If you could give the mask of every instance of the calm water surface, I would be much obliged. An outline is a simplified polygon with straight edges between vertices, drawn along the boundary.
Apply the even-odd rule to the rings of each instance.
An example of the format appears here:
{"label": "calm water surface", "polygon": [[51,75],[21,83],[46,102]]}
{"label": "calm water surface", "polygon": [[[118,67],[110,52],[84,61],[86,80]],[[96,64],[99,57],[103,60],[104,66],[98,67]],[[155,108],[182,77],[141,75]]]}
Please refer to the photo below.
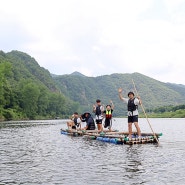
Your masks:
{"label": "calm water surface", "polygon": [[[159,139],[160,147],[153,144],[133,145],[134,146],[123,145],[117,145],[94,140],[90,140],[80,137],[73,137],[60,134],[60,128],[66,128],[65,120],[34,121],[24,122],[12,122],[0,123],[0,185],[8,184],[9,185],[35,185],[39,184],[48,185],[62,184],[71,185],[89,185],[93,184],[116,185],[122,184],[129,185],[143,184],[141,185],[181,185],[185,184],[185,125],[185,119],[149,119],[153,129],[156,132],[162,132],[163,136]],[[127,131],[127,119],[115,119],[112,126],[120,131]],[[151,132],[149,125],[145,119],[139,119],[142,132]]]}

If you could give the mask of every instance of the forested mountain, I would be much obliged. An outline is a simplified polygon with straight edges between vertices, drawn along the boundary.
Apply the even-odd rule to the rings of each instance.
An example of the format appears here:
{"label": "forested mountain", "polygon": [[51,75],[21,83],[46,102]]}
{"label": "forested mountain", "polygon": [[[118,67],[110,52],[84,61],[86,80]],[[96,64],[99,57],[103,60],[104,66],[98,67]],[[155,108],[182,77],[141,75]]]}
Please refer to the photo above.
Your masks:
{"label": "forested mountain", "polygon": [[63,94],[71,99],[76,102],[79,102],[83,109],[84,110],[91,110],[94,103],[97,98],[101,99],[104,105],[108,104],[111,99],[115,105],[115,110],[114,112],[115,116],[126,115],[126,106],[119,100],[118,95],[118,91],[117,91],[119,87],[123,88],[123,96],[127,97],[127,93],[130,91],[134,91],[136,95],[134,88],[133,81],[134,81],[137,91],[142,100],[144,107],[148,109],[151,109],[162,106],[173,105],[185,104],[185,86],[176,84],[164,83],[138,73],[128,74],[117,74],[107,75],[96,77],[88,77],[77,74],[55,76],[54,79],[57,85],[60,89]]}
{"label": "forested mountain", "polygon": [[128,91],[134,91],[134,87],[132,81],[133,78],[137,90],[143,102],[144,107],[150,110],[161,106],[180,105],[185,104],[185,85],[166,83],[161,82],[138,73],[128,74],[116,74],[93,77],[88,77],[78,72],[77,71],[69,75],[60,75],[50,74],[50,72],[42,67],[40,67],[36,60],[27,54],[19,51],[14,51],[7,53],[0,51],[0,120],[37,119],[48,119],[57,117],[66,118],[75,111],[81,113],[84,111],[92,111],[92,105],[95,103],[96,99],[101,99],[103,104],[105,105],[109,104],[111,99],[115,105],[114,116],[122,116],[126,115],[126,105],[118,99],[118,88],[123,87],[123,96],[127,96]]}
{"label": "forested mountain", "polygon": [[71,110],[75,110],[79,108],[78,103],[73,102],[67,98],[60,92],[48,70],[45,69],[39,66],[35,59],[24,53],[18,51],[14,51],[7,53],[0,51],[0,120],[7,119],[5,120],[16,119],[28,119],[49,118],[53,118],[57,116],[63,116],[71,114]]}

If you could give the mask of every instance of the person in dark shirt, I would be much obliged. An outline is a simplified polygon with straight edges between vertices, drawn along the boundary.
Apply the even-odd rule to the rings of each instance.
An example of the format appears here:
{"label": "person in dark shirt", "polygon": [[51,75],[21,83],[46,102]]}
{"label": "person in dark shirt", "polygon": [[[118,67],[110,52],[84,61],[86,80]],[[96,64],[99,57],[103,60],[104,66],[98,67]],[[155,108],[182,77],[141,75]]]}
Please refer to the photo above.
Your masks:
{"label": "person in dark shirt", "polygon": [[81,115],[81,118],[82,122],[86,122],[86,126],[82,129],[85,130],[95,130],[95,123],[93,118],[89,112],[85,112],[85,113]]}
{"label": "person in dark shirt", "polygon": [[101,104],[101,100],[99,99],[96,100],[96,105],[93,105],[93,111],[95,114],[96,118],[94,119],[96,119],[96,123],[98,128],[98,130],[103,131],[102,123],[103,117],[104,106],[102,105]]}
{"label": "person in dark shirt", "polygon": [[128,94],[128,98],[124,98],[122,95],[122,90],[123,92],[122,88],[119,88],[118,91],[120,100],[126,103],[127,104],[128,114],[127,112],[128,118],[128,125],[129,137],[131,140],[132,136],[132,124],[133,122],[135,126],[138,134],[138,137],[141,138],[141,132],[138,122],[138,105],[142,105],[140,104],[142,103],[140,97],[135,97],[133,92],[129,92]]}

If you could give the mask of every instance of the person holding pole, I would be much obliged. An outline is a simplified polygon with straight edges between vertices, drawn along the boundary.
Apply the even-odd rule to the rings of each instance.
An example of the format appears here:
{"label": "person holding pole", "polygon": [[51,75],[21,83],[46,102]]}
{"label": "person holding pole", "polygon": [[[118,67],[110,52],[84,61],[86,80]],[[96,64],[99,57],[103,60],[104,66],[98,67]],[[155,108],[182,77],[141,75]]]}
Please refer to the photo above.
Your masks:
{"label": "person holding pole", "polygon": [[122,88],[119,88],[118,91],[120,100],[121,100],[126,103],[127,103],[128,113],[127,112],[128,118],[128,125],[129,139],[133,138],[132,137],[132,124],[133,122],[135,126],[137,131],[138,137],[139,138],[141,138],[141,132],[138,122],[138,105],[141,105],[142,103],[140,97],[135,97],[133,92],[129,92],[128,94],[128,98],[124,98],[122,95],[122,90],[123,92]]}
{"label": "person holding pole", "polygon": [[[156,140],[158,144],[159,147],[159,143],[160,144],[158,139],[154,131],[153,130],[148,118],[148,117],[143,106],[141,100],[140,102],[141,107],[143,111],[143,113],[144,113],[146,118],[151,130],[153,133],[154,137]],[[135,84],[133,79],[132,78],[132,82],[134,86],[135,91],[137,96],[139,97]]]}

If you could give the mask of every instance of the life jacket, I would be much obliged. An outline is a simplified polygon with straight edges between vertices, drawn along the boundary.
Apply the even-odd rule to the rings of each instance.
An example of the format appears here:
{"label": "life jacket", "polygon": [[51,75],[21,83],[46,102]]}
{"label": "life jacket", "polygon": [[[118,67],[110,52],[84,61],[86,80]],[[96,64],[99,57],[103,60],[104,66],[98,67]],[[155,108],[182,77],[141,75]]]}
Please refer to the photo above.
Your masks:
{"label": "life jacket", "polygon": [[95,130],[95,126],[94,119],[90,116],[87,120],[88,126],[87,130]]}
{"label": "life jacket", "polygon": [[111,119],[112,117],[112,111],[110,110],[106,110],[105,115],[106,119]]}
{"label": "life jacket", "polygon": [[73,120],[75,125],[78,127],[79,125],[79,123],[77,123],[77,119],[79,118],[74,118],[74,120]]}
{"label": "life jacket", "polygon": [[100,115],[102,114],[101,109],[101,105],[100,105],[96,107],[96,110],[95,115],[99,116]]}
{"label": "life jacket", "polygon": [[135,111],[138,107],[137,104],[136,106],[134,102],[135,98],[132,99],[129,99],[128,102],[128,111],[132,111],[131,112]]}

